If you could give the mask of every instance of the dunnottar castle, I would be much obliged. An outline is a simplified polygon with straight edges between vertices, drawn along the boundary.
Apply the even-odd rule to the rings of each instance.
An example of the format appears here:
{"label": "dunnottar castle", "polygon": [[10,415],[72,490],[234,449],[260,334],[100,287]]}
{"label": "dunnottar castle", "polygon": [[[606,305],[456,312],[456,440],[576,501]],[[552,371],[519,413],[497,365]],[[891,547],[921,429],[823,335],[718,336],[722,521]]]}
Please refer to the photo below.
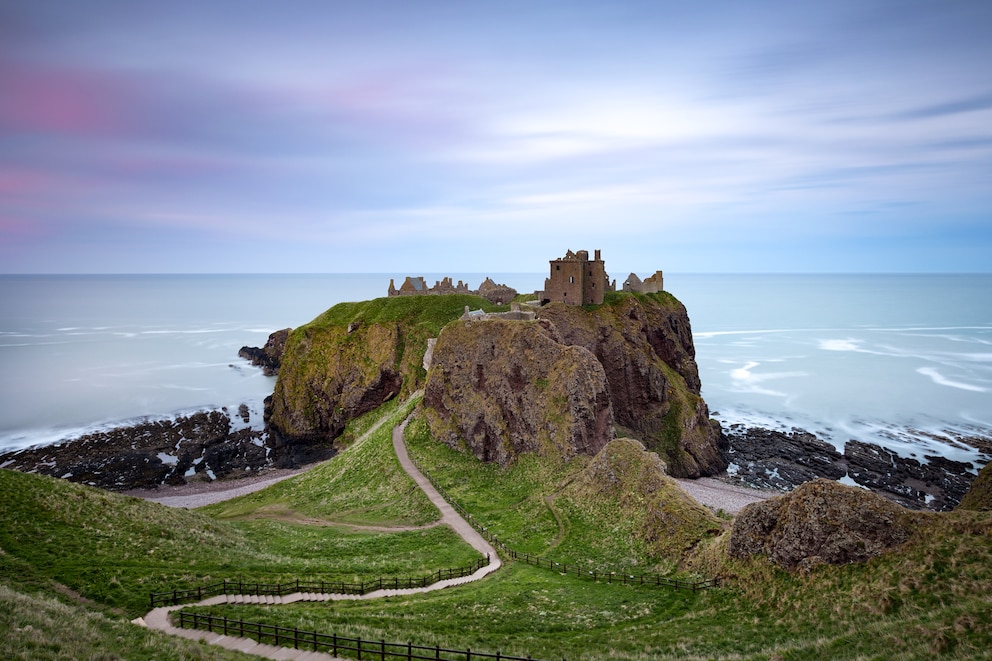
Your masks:
{"label": "dunnottar castle", "polygon": [[[550,275],[545,280],[544,290],[535,292],[537,300],[543,305],[552,302],[580,305],[602,305],[606,293],[616,291],[616,281],[609,278],[600,250],[595,250],[593,259],[589,259],[589,251],[581,250],[573,253],[570,249],[563,258],[550,260]],[[496,283],[487,277],[477,290],[471,290],[460,279],[455,286],[450,277],[437,281],[433,287],[427,287],[423,277],[407,277],[398,289],[391,278],[388,292],[388,296],[433,295],[459,293],[479,295],[494,303],[509,304],[517,294],[516,290],[505,285]],[[663,273],[659,270],[642,281],[634,272],[630,274],[622,285],[623,290],[645,293],[655,293],[663,291]]]}

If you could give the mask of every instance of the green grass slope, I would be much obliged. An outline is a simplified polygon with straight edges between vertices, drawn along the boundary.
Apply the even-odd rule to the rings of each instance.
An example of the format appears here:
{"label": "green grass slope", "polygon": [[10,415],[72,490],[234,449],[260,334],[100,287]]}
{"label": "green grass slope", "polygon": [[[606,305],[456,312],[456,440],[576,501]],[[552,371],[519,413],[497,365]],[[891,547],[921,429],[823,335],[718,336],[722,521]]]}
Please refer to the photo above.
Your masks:
{"label": "green grass slope", "polygon": [[[469,511],[511,547],[565,562],[638,571],[658,570],[722,576],[724,588],[694,593],[592,582],[513,562],[482,583],[421,595],[371,602],[298,605],[277,609],[233,605],[208,609],[216,614],[367,638],[534,656],[547,659],[751,659],[988,658],[992,632],[992,515],[967,512],[922,516],[911,540],[898,550],[859,565],[817,567],[805,573],[783,571],[761,558],[733,562],[726,555],[727,533],[718,534],[720,521],[667,493],[636,448],[619,445],[607,468],[615,473],[617,489],[604,488],[602,476],[589,480],[595,462],[582,456],[566,463],[523,454],[508,470],[481,463],[431,439],[421,424],[408,427],[409,452]],[[673,501],[677,508],[662,513],[676,518],[689,515],[702,524],[694,533],[671,529],[674,544],[657,543],[665,526],[650,525],[653,498]]]}
{"label": "green grass slope", "polygon": [[[483,464],[433,440],[416,421],[408,429],[408,449],[463,506],[513,548],[592,568],[722,576],[725,588],[698,592],[598,583],[512,562],[485,581],[426,594],[375,600],[272,607],[217,606],[200,610],[329,633],[552,659],[873,659],[989,658],[992,639],[992,513],[963,511],[920,517],[909,543],[858,566],[818,566],[804,573],[783,571],[761,558],[730,560],[726,554],[727,536],[717,518],[671,491],[636,445],[620,443],[598,463],[582,456],[567,462],[526,455],[506,470]],[[409,490],[388,449],[390,426],[406,412],[396,405],[390,422],[315,471],[238,501],[197,511],[177,510],[44,477],[0,471],[0,626],[7,636],[0,646],[0,656],[17,658],[18,650],[30,650],[29,658],[238,658],[132,627],[125,622],[146,610],[148,591],[239,576],[256,581],[311,576],[421,575],[438,567],[465,564],[477,555],[443,527],[389,533],[355,529],[354,525],[420,524],[436,516]]]}
{"label": "green grass slope", "polygon": [[419,526],[438,520],[441,515],[414,482],[401,468],[392,446],[392,429],[408,415],[415,403],[402,404],[394,400],[373,413],[358,419],[348,436],[358,435],[360,429],[367,429],[372,421],[381,423],[375,432],[351,444],[347,451],[293,479],[278,483],[264,490],[202,508],[203,513],[219,519],[266,519],[307,522],[319,525],[346,524],[362,526]]}
{"label": "green grass slope", "polygon": [[77,603],[68,603],[49,596],[20,593],[0,581],[0,659],[34,661],[78,659],[108,660],[125,658],[134,660],[177,661],[214,660],[247,661],[256,657],[134,626],[121,617],[106,614]]}
{"label": "green grass slope", "polygon": [[468,565],[479,555],[445,526],[420,528],[440,515],[399,466],[391,447],[391,428],[406,412],[402,407],[393,407],[392,416],[373,434],[324,465],[258,493],[201,511],[176,509],[47,477],[0,470],[0,563],[6,583],[14,589],[39,590],[52,597],[66,590],[97,606],[111,608],[132,618],[147,611],[149,593],[231,579],[274,582],[303,578],[355,581],[383,576],[418,577],[442,568]]}

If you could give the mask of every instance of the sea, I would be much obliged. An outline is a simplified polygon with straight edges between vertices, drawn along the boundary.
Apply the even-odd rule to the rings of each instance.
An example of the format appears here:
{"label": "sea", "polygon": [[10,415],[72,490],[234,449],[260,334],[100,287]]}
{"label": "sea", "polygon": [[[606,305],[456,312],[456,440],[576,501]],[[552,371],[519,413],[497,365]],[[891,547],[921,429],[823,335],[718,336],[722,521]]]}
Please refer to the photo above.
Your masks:
{"label": "sea", "polygon": [[[841,448],[851,439],[877,443],[906,456],[936,455],[980,465],[990,459],[975,447],[992,439],[992,274],[795,275],[665,274],[665,289],[685,303],[690,317],[704,397],[712,413],[723,424],[807,430]],[[0,451],[56,442],[92,432],[148,420],[167,419],[202,410],[249,406],[251,426],[261,427],[262,400],[273,391],[275,380],[236,355],[242,346],[262,346],[272,331],[302,325],[337,303],[385,296],[391,277],[398,285],[406,274],[196,275],[0,275]],[[450,274],[420,274],[430,283],[447,276],[476,288],[487,275],[524,293],[542,288],[545,274]]]}

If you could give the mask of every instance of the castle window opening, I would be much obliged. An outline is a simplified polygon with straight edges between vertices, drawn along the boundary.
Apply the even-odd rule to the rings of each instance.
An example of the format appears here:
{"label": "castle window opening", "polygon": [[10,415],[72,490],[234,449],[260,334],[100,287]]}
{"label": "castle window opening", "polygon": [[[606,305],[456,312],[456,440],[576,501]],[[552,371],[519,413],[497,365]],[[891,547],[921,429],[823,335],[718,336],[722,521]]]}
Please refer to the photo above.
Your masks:
{"label": "castle window opening", "polygon": [[575,279],[574,276],[570,276],[569,280],[570,284],[574,284]]}

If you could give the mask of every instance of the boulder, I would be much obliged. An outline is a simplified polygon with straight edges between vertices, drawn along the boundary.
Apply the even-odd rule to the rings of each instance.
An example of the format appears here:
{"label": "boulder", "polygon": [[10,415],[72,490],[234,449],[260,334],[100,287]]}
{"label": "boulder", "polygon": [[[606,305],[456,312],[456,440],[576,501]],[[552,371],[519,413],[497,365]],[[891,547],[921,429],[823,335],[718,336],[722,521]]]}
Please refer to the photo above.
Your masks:
{"label": "boulder", "polygon": [[914,514],[883,497],[866,490],[822,479],[817,479],[799,486],[791,493],[746,506],[735,518],[729,543],[729,552],[732,557],[743,558],[757,554],[764,555],[783,568],[810,567],[818,563],[841,564],[865,561],[907,541],[914,525]]}

